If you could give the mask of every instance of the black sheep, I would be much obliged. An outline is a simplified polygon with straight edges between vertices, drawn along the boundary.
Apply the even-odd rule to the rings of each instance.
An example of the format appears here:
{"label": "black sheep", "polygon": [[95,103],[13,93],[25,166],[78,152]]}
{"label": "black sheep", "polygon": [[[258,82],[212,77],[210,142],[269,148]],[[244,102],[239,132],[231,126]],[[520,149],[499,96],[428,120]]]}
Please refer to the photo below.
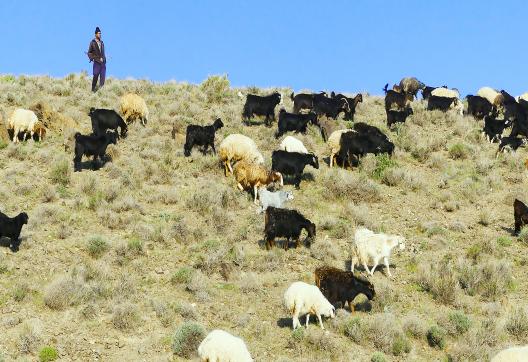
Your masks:
{"label": "black sheep", "polygon": [[296,188],[299,188],[303,172],[306,165],[310,165],[318,170],[319,167],[318,158],[312,153],[307,154],[295,152],[289,152],[282,150],[277,150],[272,152],[272,170],[279,172],[284,176],[287,175],[292,175],[294,178],[294,184]]}
{"label": "black sheep", "polygon": [[23,212],[19,214],[15,217],[11,218],[1,212],[0,213],[0,238],[5,237],[10,239],[10,249],[14,252],[18,251],[20,243],[19,237],[22,229],[23,225],[27,224],[29,219],[27,213]]}
{"label": "black sheep", "polygon": [[319,125],[316,114],[312,112],[305,114],[288,113],[282,108],[279,113],[278,127],[278,131],[276,132],[275,137],[278,138],[287,132],[291,131],[296,132],[306,133],[308,123],[311,123],[315,125]]}
{"label": "black sheep", "polygon": [[432,110],[439,110],[445,112],[449,110],[453,104],[456,105],[458,104],[458,99],[456,98],[437,96],[431,95],[428,99],[428,101],[427,110],[431,111]]}
{"label": "black sheep", "polygon": [[117,133],[117,128],[120,128],[121,137],[125,138],[127,135],[127,127],[126,123],[118,113],[113,110],[105,109],[99,109],[91,108],[89,114],[91,120],[93,133],[97,136],[100,136],[105,134],[108,129],[113,130]]}
{"label": "black sheep", "polygon": [[102,160],[105,155],[108,144],[116,144],[117,136],[115,132],[108,132],[101,136],[89,135],[81,135],[78,131],[75,135],[75,146],[74,169],[76,172],[81,170],[80,164],[83,155],[88,156],[93,156],[93,167],[96,168],[96,162],[98,158]]}
{"label": "black sheep", "polygon": [[337,303],[341,303],[343,309],[348,301],[350,311],[353,312],[353,301],[358,294],[364,294],[369,300],[373,300],[376,294],[373,284],[366,279],[355,276],[353,272],[349,271],[345,271],[329,266],[325,266],[315,269],[315,282],[317,286],[328,300],[335,308]]}
{"label": "black sheep", "polygon": [[245,121],[249,121],[249,118],[254,115],[261,116],[265,116],[265,122],[267,126],[270,126],[270,120],[275,120],[275,108],[281,101],[281,94],[277,92],[267,96],[247,95],[246,101],[244,107],[242,116]]}
{"label": "black sheep", "polygon": [[295,210],[284,209],[268,206],[265,215],[265,245],[267,250],[271,249],[275,244],[275,238],[280,237],[286,238],[284,245],[284,249],[287,250],[289,246],[289,240],[294,238],[297,248],[300,244],[300,234],[303,228],[307,231],[308,235],[307,240],[309,241],[316,237],[316,225],[307,219],[301,214]]}
{"label": "black sheep", "polygon": [[186,131],[186,141],[184,147],[184,156],[190,156],[193,146],[203,146],[202,152],[204,156],[209,146],[210,146],[216,155],[215,145],[214,147],[215,133],[216,131],[224,126],[224,124],[219,117],[212,125],[205,126],[195,125],[188,125]]}

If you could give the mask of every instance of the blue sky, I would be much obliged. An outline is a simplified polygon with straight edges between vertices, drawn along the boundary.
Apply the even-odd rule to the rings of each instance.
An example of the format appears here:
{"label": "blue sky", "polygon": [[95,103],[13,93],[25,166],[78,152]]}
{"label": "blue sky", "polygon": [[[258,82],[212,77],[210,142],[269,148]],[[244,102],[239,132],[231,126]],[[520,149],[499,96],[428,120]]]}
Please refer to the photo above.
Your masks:
{"label": "blue sky", "polygon": [[227,73],[232,85],[289,86],[296,90],[306,88],[315,90],[362,91],[379,94],[384,84],[397,82],[402,76],[412,75],[433,86],[446,85],[459,88],[462,94],[473,93],[481,86],[487,85],[519,94],[528,90],[528,51],[524,32],[528,11],[528,2],[523,0],[499,1],[356,0],[314,1],[309,0],[277,1],[148,1],[130,0],[126,1],[0,0],[0,27],[4,51],[0,58],[0,72],[16,74],[45,74],[60,76],[83,70],[92,71],[85,53],[96,26],[101,27],[109,58],[107,71],[110,76],[144,78],[156,81],[175,80],[199,83],[209,75]]}

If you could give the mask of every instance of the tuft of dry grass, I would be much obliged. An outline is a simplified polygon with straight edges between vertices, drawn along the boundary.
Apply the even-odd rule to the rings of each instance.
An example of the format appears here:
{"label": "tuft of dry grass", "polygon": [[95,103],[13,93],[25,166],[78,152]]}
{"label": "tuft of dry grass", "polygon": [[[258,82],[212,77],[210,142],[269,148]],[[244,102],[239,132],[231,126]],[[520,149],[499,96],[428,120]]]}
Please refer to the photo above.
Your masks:
{"label": "tuft of dry grass", "polygon": [[111,321],[114,327],[120,330],[130,330],[138,323],[139,319],[138,309],[136,305],[129,303],[123,303],[125,304],[114,306]]}

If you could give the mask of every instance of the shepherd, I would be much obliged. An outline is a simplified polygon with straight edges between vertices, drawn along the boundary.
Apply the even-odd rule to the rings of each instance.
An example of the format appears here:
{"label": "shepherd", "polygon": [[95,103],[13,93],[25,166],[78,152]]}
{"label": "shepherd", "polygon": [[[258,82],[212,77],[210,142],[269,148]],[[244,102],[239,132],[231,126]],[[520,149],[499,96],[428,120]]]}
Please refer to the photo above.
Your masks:
{"label": "shepherd", "polygon": [[104,87],[103,86],[105,82],[106,68],[106,63],[105,50],[104,43],[101,38],[101,31],[99,27],[96,27],[95,32],[95,38],[91,40],[88,51],[88,56],[91,63],[93,60],[93,73],[92,88],[92,92],[97,92],[97,81],[100,76],[100,87]]}

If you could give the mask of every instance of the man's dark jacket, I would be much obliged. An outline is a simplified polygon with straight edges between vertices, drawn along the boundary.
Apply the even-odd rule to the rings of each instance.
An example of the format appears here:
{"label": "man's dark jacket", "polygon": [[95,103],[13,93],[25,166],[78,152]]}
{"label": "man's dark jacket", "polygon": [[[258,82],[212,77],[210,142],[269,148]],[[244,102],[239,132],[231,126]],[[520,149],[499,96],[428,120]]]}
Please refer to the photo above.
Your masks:
{"label": "man's dark jacket", "polygon": [[104,58],[102,63],[106,63],[105,51],[104,46],[104,42],[100,39],[101,48],[100,50],[95,39],[92,39],[89,46],[88,52],[88,56],[90,60],[90,61],[94,61],[98,63],[101,63],[100,58]]}

